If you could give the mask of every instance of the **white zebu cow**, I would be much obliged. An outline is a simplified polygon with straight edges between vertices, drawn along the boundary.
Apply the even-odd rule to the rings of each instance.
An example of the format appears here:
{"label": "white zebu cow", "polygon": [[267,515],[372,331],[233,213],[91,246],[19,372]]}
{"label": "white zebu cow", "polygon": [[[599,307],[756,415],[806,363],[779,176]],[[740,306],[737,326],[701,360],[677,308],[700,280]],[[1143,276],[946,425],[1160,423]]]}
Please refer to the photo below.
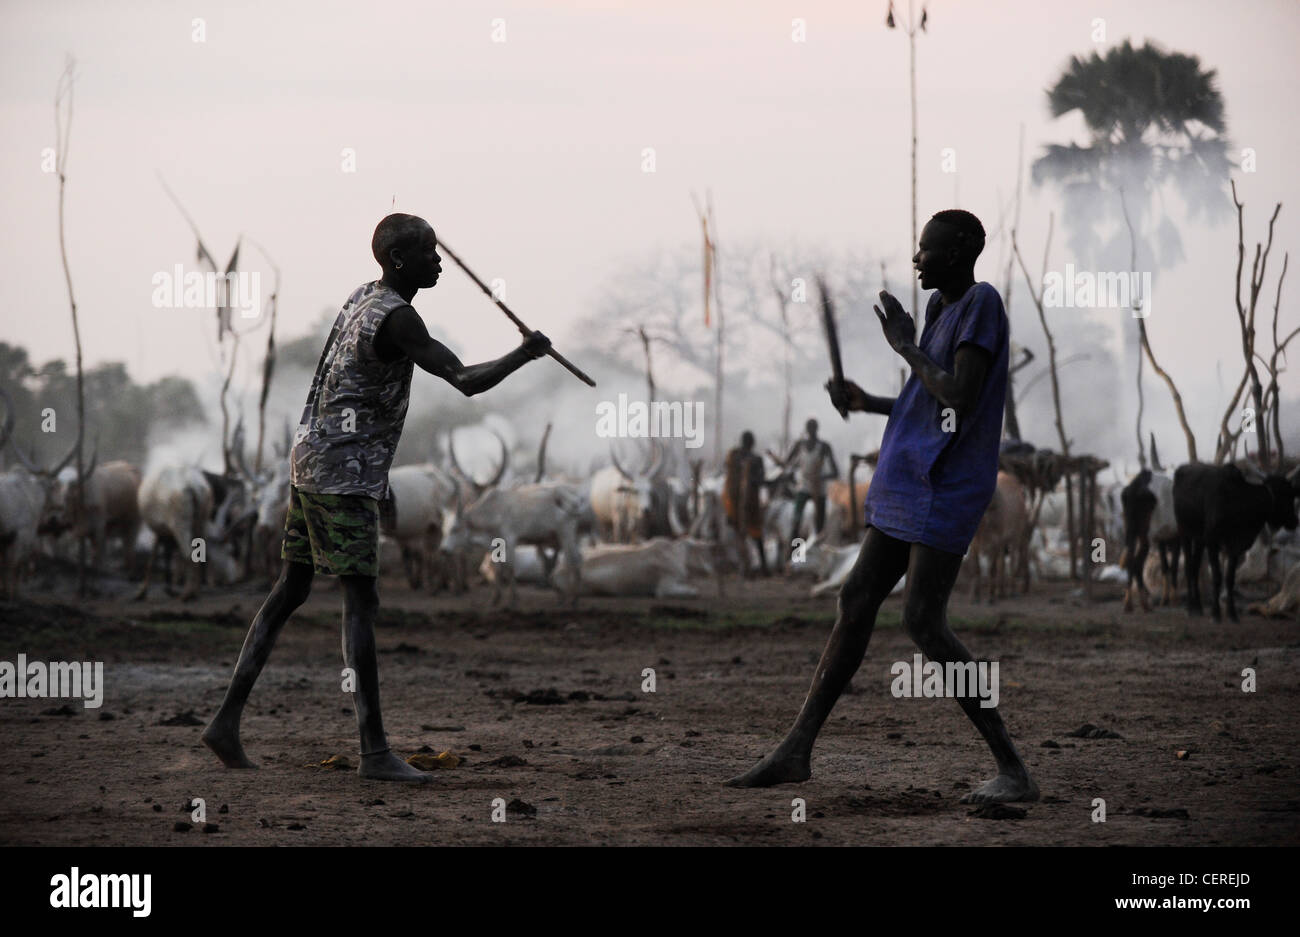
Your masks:
{"label": "white zebu cow", "polygon": [[[434,591],[439,583],[434,571],[438,561],[445,513],[453,508],[460,495],[461,487],[455,477],[431,462],[393,468],[388,475],[391,500],[381,508],[381,531],[399,544],[403,563],[412,589],[418,589],[427,582],[430,591]],[[457,577],[456,584],[463,587],[463,583]]]}
{"label": "white zebu cow", "polygon": [[[521,544],[554,547],[574,566],[581,563],[578,545],[578,527],[588,507],[580,487],[566,483],[537,483],[504,490],[495,488],[487,491],[466,508],[449,510],[444,523],[441,551],[454,555],[475,550],[487,552],[500,551],[493,603],[500,602],[504,580],[509,582],[511,607],[517,602],[517,582],[512,574],[516,548]],[[578,590],[564,589],[571,601],[576,602]]]}
{"label": "white zebu cow", "polygon": [[255,485],[252,505],[255,513],[249,564],[250,572],[260,566],[265,574],[273,580],[277,577],[281,564],[281,548],[288,510],[291,487],[288,460],[279,460],[269,476]]}
{"label": "white zebu cow", "polygon": [[573,571],[580,568],[580,582],[576,585],[583,595],[628,597],[685,598],[698,596],[700,591],[691,584],[691,578],[708,578],[713,575],[712,558],[714,544],[686,539],[674,540],[660,537],[638,544],[613,544],[597,546],[583,553],[578,567],[567,557],[562,558],[554,575],[554,580],[569,589],[575,589]]}
{"label": "white zebu cow", "polygon": [[664,457],[662,446],[655,440],[651,446],[647,464],[637,471],[629,471],[619,460],[611,447],[610,455],[613,465],[594,472],[589,484],[589,499],[597,524],[597,532],[601,539],[614,542],[632,542],[657,536],[682,536],[685,532],[689,522],[683,517],[684,505],[663,473]]}
{"label": "white zebu cow", "polygon": [[[76,443],[56,468],[45,470],[32,464],[16,445],[12,450],[22,464],[0,475],[0,570],[4,575],[5,593],[10,600],[16,598],[18,583],[24,568],[36,552],[43,522],[47,520],[47,507],[58,486],[57,477],[76,454]],[[4,407],[4,421],[0,428],[0,451],[4,451],[9,442],[15,423],[15,412],[12,398],[7,390],[0,386],[0,401]]]}
{"label": "white zebu cow", "polygon": [[11,600],[17,598],[17,589],[22,569],[35,552],[38,542],[38,528],[44,511],[47,489],[40,479],[21,466],[0,474],[0,561],[4,575],[5,596]]}
{"label": "white zebu cow", "polygon": [[141,517],[155,537],[146,569],[145,579],[135,597],[139,601],[147,596],[155,560],[159,551],[164,550],[169,558],[172,549],[179,550],[186,585],[180,596],[182,601],[192,600],[197,592],[200,573],[198,562],[193,559],[196,539],[202,539],[204,561],[212,565],[216,573],[215,580],[224,584],[234,581],[236,573],[233,558],[211,533],[210,519],[213,512],[213,491],[203,471],[191,466],[166,465],[150,470],[141,483],[139,495]]}
{"label": "white zebu cow", "polygon": [[[138,491],[141,481],[139,469],[124,461],[112,461],[90,470],[84,498],[79,498],[75,476],[59,494],[62,505],[61,511],[72,530],[74,544],[82,537],[91,539],[93,564],[96,569],[103,569],[107,543],[109,536],[119,537],[123,545],[124,565],[128,576],[133,572],[135,564],[135,544],[142,525],[138,500]],[[84,516],[80,513],[84,505]]]}

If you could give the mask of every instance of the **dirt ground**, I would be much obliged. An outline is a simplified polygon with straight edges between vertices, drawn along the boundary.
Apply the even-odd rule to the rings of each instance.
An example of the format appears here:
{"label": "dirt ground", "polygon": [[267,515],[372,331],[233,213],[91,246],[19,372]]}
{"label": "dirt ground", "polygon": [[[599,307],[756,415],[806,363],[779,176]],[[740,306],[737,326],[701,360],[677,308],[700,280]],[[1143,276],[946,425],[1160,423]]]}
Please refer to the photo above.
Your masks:
{"label": "dirt ground", "polygon": [[[726,582],[726,595],[674,601],[589,599],[570,612],[541,590],[522,589],[518,612],[491,609],[486,589],[458,598],[417,594],[395,579],[383,582],[380,665],[387,730],[399,754],[450,750],[462,760],[420,788],[361,781],[353,771],[315,767],[334,754],[358,762],[351,698],[340,689],[339,595],[334,583],[319,580],[315,594],[289,625],[249,704],[243,743],[261,771],[225,771],[198,740],[202,725],[216,709],[262,590],[258,587],[213,591],[188,606],[160,596],[147,603],[34,591],[27,602],[0,605],[0,660],[104,660],[106,695],[99,711],[63,700],[0,699],[0,844],[360,844],[1083,844],[1295,844],[1299,842],[1300,636],[1296,622],[1246,617],[1239,626],[1188,619],[1180,609],[1124,616],[1117,586],[1098,586],[1098,602],[1086,607],[1070,584],[1037,585],[1032,595],[989,606],[953,599],[951,624],[976,656],[1000,660],[1001,710],[1044,795],[1019,819],[979,818],[957,798],[993,772],[987,748],[952,699],[894,699],[889,665],[915,653],[899,626],[899,598],[888,600],[865,662],[814,750],[812,781],[764,790],[734,790],[720,784],[771,750],[797,712],[834,615],[834,600],[808,598],[806,581]],[[212,832],[190,823],[189,799],[203,798]],[[1071,736],[1086,723],[1120,735],[1119,739]],[[1243,692],[1241,671],[1256,670],[1258,692]],[[805,799],[806,822],[792,822],[794,798]],[[502,823],[491,817],[497,799],[512,805]],[[644,669],[655,670],[656,692],[642,692]],[[1093,822],[1096,797],[1105,800],[1106,822]]]}

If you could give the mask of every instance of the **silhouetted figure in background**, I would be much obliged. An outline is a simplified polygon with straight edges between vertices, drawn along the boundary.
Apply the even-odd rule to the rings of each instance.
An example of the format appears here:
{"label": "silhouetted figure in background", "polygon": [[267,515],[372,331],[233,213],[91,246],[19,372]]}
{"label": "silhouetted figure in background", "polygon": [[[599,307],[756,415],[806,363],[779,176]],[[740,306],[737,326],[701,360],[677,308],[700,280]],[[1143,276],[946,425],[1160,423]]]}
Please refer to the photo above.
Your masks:
{"label": "silhouetted figure in background", "polygon": [[752,539],[758,551],[761,576],[769,576],[763,542],[763,511],[760,494],[766,480],[762,457],[753,451],[755,440],[753,433],[747,430],[742,433],[739,446],[729,451],[726,458],[723,504],[729,522],[738,535],[742,565],[742,573],[747,579],[751,573],[750,561],[746,538]]}
{"label": "silhouetted figure in background", "polygon": [[795,443],[785,461],[786,468],[792,472],[795,489],[794,502],[794,515],[787,546],[797,537],[804,509],[810,500],[814,505],[814,532],[819,537],[824,528],[826,513],[826,481],[838,477],[838,469],[830,445],[817,437],[818,421],[810,418],[805,425],[806,435]]}

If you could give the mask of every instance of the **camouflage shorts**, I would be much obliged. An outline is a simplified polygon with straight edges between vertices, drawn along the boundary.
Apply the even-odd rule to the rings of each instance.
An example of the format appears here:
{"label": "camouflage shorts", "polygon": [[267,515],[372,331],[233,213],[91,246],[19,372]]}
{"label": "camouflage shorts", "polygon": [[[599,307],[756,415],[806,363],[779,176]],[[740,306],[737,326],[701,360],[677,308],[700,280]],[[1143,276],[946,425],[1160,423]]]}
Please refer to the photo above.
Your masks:
{"label": "camouflage shorts", "polygon": [[316,572],[328,575],[354,575],[378,577],[379,503],[367,496],[306,493],[292,486],[281,555],[284,560],[312,565]]}

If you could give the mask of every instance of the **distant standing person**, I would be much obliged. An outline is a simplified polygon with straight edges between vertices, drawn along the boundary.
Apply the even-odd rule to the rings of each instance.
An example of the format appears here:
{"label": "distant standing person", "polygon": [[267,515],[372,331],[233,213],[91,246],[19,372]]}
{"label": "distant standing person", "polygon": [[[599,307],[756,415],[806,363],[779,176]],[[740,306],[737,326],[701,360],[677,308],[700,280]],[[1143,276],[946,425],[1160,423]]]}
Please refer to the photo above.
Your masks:
{"label": "distant standing person", "polygon": [[423,782],[430,778],[391,752],[382,723],[374,630],[379,604],[377,588],[379,509],[388,487],[388,473],[408,409],[410,384],[414,365],[442,379],[468,397],[484,392],[532,359],[545,355],[551,344],[541,332],[533,332],[518,348],[495,361],[466,367],[453,352],[429,336],[425,324],[410,304],[418,289],[434,287],[441,269],[434,231],[425,220],[405,213],[386,216],[374,231],[371,248],[384,276],[355,289],[339,313],[316,369],[290,458],[291,486],[279,577],[252,623],[222,705],[201,738],[228,768],[254,768],[239,740],[243,708],[286,620],[308,597],[315,572],[339,577],[343,590],[343,659],[354,680],[353,698],[360,734],[360,777],[375,780]]}
{"label": "distant standing person", "polygon": [[[985,232],[977,217],[960,209],[935,213],[923,230],[914,260],[922,289],[932,290],[919,343],[914,322],[895,297],[882,290],[876,311],[887,343],[913,370],[898,398],[873,397],[851,381],[827,382],[832,402],[838,407],[889,416],[865,506],[866,533],[857,560],[839,594],[837,619],[795,723],[776,749],[751,770],[727,782],[733,786],[753,787],[808,780],[812,747],[833,706],[863,660],[881,603],[906,573],[902,622],[909,636],[933,663],[969,662],[973,657],[947,626],[947,603],[964,556],[995,490],[1008,370],[1008,323],[1000,296],[990,283],[974,281],[974,264],[985,243]],[[992,750],[999,774],[961,799],[969,803],[1033,801],[1040,795],[996,708],[985,708],[980,698],[968,691],[957,700]]]}
{"label": "distant standing person", "polygon": [[747,430],[742,433],[739,446],[729,451],[726,458],[723,500],[724,510],[732,528],[738,533],[743,575],[747,578],[751,571],[746,537],[754,542],[758,551],[761,576],[769,576],[762,538],[763,514],[760,495],[765,479],[762,457],[754,452],[755,436]]}
{"label": "distant standing person", "polygon": [[792,543],[797,536],[806,504],[811,501],[814,507],[814,530],[819,537],[824,528],[826,512],[826,482],[839,476],[838,470],[831,447],[826,441],[818,439],[818,420],[810,418],[805,424],[806,435],[795,443],[785,461],[786,467],[793,470],[795,487],[794,514],[788,543]]}

